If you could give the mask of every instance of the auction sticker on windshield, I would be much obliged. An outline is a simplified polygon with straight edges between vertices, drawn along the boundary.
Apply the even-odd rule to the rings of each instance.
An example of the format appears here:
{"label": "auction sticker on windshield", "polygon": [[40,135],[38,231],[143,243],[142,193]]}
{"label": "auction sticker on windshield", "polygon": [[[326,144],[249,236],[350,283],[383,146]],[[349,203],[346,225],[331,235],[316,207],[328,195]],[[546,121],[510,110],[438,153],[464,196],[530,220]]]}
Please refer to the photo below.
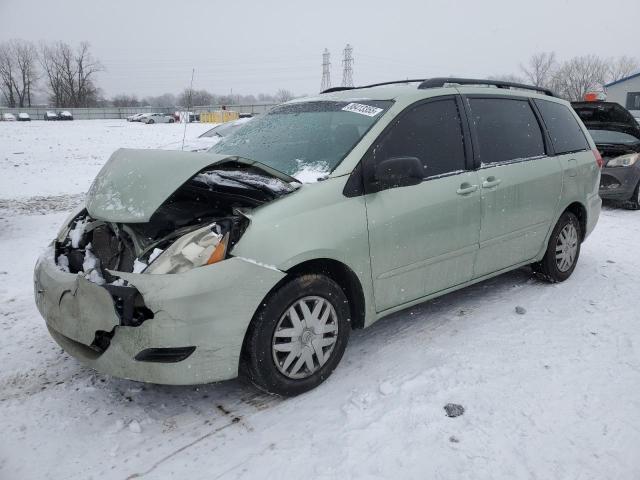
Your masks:
{"label": "auction sticker on windshield", "polygon": [[374,117],[384,110],[381,108],[375,107],[363,104],[355,103],[350,103],[341,109],[344,111],[347,111],[357,113],[371,117]]}

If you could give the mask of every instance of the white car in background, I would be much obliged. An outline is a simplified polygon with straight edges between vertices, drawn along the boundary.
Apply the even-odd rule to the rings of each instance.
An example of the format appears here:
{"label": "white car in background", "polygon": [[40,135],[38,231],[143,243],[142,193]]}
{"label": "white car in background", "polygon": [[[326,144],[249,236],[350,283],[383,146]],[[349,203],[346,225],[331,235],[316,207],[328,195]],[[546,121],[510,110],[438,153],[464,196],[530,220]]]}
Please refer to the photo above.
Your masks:
{"label": "white car in background", "polygon": [[172,115],[161,113],[152,113],[147,115],[140,119],[141,122],[146,124],[163,123],[174,123],[175,119]]}
{"label": "white car in background", "polygon": [[31,119],[28,113],[24,112],[22,112],[18,114],[18,121],[31,121]]}
{"label": "white car in background", "polygon": [[46,121],[57,121],[58,119],[58,114],[52,111],[47,111],[44,115],[43,119]]}
{"label": "white car in background", "polygon": [[244,124],[251,120],[251,118],[242,118],[237,120],[219,124],[203,133],[200,136],[186,140],[183,147],[182,142],[173,142],[159,148],[165,150],[181,150],[193,152],[203,152],[208,150],[222,139],[239,129]]}
{"label": "white car in background", "polygon": [[139,113],[126,117],[126,120],[129,122],[140,122],[145,116],[150,115],[147,113]]}
{"label": "white car in background", "polygon": [[16,117],[13,114],[9,113],[6,113],[2,114],[2,120],[5,121],[16,121]]}

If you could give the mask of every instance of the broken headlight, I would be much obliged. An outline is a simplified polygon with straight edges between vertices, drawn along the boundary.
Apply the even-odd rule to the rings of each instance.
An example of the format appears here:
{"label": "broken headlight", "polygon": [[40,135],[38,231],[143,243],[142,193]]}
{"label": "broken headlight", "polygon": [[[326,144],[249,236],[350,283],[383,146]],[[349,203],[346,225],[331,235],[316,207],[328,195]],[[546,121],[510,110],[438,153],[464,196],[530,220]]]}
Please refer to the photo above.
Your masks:
{"label": "broken headlight", "polygon": [[634,153],[630,154],[626,154],[612,159],[607,162],[606,167],[625,167],[634,165],[640,157],[640,153]]}
{"label": "broken headlight", "polygon": [[184,235],[177,240],[157,257],[143,272],[150,274],[159,274],[182,273],[194,268],[219,262],[225,258],[229,239],[229,233],[222,233],[219,225],[214,223]]}

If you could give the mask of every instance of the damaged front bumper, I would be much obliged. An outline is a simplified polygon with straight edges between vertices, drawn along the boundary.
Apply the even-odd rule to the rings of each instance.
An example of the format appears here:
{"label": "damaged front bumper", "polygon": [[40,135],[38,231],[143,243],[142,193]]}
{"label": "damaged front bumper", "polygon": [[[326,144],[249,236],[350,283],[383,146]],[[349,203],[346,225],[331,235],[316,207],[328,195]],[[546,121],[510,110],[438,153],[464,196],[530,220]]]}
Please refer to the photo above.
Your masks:
{"label": "damaged front bumper", "polygon": [[[156,275],[112,272],[130,284],[127,292],[92,283],[82,275],[64,272],[55,264],[53,246],[38,261],[33,275],[36,304],[56,342],[71,355],[100,372],[128,379],[161,384],[198,384],[229,379],[237,376],[242,345],[247,328],[255,312],[266,295],[286,274],[278,270],[239,258],[230,258],[217,264],[193,269],[185,273]],[[134,312],[136,308],[146,309],[137,317]],[[139,292],[141,297],[137,303],[132,300]]]}
{"label": "damaged front bumper", "polygon": [[599,193],[601,198],[606,200],[621,201],[626,201],[631,199],[640,180],[640,168],[634,166],[632,167],[605,167],[602,169]]}

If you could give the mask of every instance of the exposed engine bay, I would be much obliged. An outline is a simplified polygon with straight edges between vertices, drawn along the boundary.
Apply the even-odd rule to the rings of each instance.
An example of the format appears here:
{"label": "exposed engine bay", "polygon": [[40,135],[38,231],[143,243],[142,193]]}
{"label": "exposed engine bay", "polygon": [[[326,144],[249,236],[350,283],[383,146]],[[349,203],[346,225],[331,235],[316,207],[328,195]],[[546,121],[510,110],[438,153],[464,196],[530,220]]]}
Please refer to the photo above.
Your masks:
{"label": "exposed engine bay", "polygon": [[197,173],[170,195],[151,216],[148,222],[130,223],[111,222],[107,219],[92,218],[86,208],[71,220],[55,242],[55,263],[64,271],[83,274],[88,280],[101,285],[124,286],[125,282],[109,271],[158,274],[163,273],[180,273],[195,267],[216,263],[228,257],[248,226],[250,213],[252,209],[295,191],[300,185],[271,175],[258,167],[233,161],[210,166]]}

